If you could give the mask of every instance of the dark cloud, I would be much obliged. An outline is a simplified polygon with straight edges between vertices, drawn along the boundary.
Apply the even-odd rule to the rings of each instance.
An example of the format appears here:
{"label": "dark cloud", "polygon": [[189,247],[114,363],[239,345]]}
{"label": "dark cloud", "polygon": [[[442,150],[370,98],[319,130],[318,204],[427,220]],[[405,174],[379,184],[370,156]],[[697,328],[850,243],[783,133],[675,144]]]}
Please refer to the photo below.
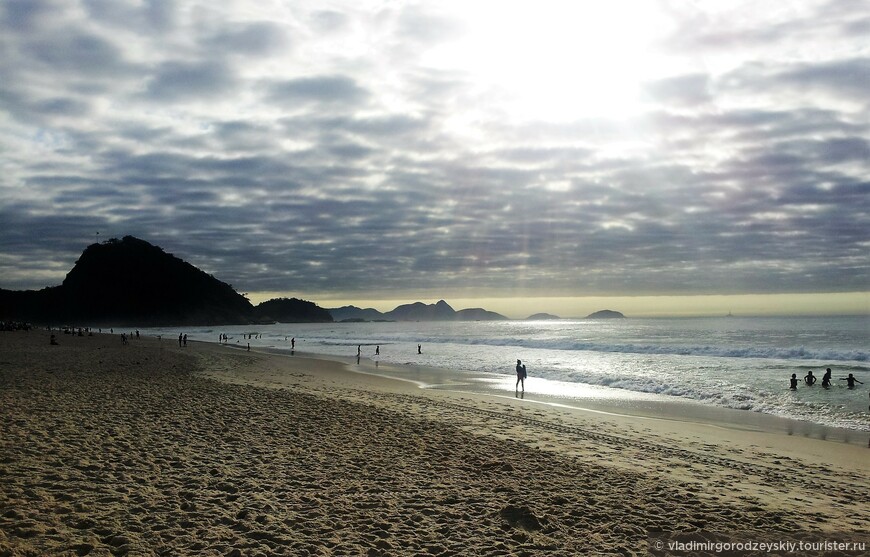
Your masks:
{"label": "dark cloud", "polygon": [[140,2],[132,3],[114,0],[82,0],[82,4],[91,19],[117,28],[162,33],[170,30],[175,24],[177,19],[174,0],[144,0]]}
{"label": "dark cloud", "polygon": [[53,0],[9,0],[0,5],[0,21],[5,29],[9,32],[18,33],[26,33],[34,31],[51,22],[53,17],[63,6],[60,2]]}
{"label": "dark cloud", "polygon": [[204,47],[212,51],[216,50],[225,53],[246,56],[269,56],[290,49],[290,43],[286,30],[276,23],[268,22],[246,22],[226,27],[204,41]]}
{"label": "dark cloud", "polygon": [[70,32],[36,39],[25,46],[31,60],[45,70],[69,75],[94,77],[114,75],[128,68],[119,47],[99,36],[83,32]]}
{"label": "dark cloud", "polygon": [[321,104],[342,103],[355,104],[365,100],[368,95],[366,89],[358,85],[355,80],[346,76],[334,75],[330,76],[305,77],[277,82],[268,86],[268,99],[276,104],[290,106],[300,103],[317,103]]}
{"label": "dark cloud", "polygon": [[853,95],[858,100],[866,101],[866,95],[870,73],[870,58],[855,58],[811,64],[797,64],[774,75],[774,79],[791,83],[796,86],[815,87],[837,94]]}
{"label": "dark cloud", "polygon": [[150,100],[160,102],[168,102],[188,100],[196,101],[200,99],[219,96],[227,92],[231,85],[235,83],[235,77],[232,68],[226,64],[215,60],[208,60],[200,62],[169,61],[161,64],[154,71],[146,86],[146,95]]}

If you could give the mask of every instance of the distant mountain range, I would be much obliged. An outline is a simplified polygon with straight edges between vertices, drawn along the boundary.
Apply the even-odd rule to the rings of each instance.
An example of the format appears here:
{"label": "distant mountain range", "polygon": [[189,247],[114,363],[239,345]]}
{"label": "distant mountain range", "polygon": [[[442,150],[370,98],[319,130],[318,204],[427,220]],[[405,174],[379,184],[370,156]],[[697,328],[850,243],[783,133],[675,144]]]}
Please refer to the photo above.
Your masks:
{"label": "distant mountain range", "polygon": [[419,302],[401,305],[390,311],[383,313],[372,308],[363,309],[355,306],[327,309],[335,321],[470,321],[507,320],[508,318],[500,314],[479,308],[473,308],[456,311],[443,299],[434,304],[426,304]]}
{"label": "distant mountain range", "polygon": [[[508,320],[506,316],[480,308],[455,310],[443,299],[432,305],[419,302],[401,305],[385,313],[371,308],[363,309],[353,306],[325,309],[312,302],[291,298],[272,299],[254,306],[230,286],[186,262],[141,239],[127,236],[90,245],[86,248],[61,285],[34,291],[15,291],[0,289],[0,320],[29,322],[41,324],[102,326],[129,325],[141,327],[152,326],[215,325],[287,322],[376,321],[479,321]],[[604,311],[591,314],[588,318],[623,317],[619,312]],[[559,319],[549,314],[535,314],[528,319]]]}

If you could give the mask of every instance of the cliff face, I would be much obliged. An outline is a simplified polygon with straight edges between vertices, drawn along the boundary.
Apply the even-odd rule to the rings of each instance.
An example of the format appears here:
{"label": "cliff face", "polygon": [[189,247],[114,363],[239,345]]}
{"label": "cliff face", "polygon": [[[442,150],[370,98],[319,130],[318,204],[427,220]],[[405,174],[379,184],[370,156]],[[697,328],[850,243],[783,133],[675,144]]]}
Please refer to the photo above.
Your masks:
{"label": "cliff face", "polygon": [[248,300],[236,292],[227,284],[153,245],[128,235],[120,240],[115,239],[87,247],[61,285],[35,292],[4,292],[4,297],[12,301],[6,318],[55,323],[110,324],[139,326],[248,323],[256,319],[254,309]]}

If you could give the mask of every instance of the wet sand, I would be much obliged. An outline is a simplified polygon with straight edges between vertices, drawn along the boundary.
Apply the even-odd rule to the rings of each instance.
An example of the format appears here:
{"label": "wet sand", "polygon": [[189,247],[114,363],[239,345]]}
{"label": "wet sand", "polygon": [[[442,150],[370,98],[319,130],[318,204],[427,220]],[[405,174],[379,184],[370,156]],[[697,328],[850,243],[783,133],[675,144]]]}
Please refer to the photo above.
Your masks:
{"label": "wet sand", "polygon": [[[780,417],[764,413],[726,408],[671,396],[661,395],[568,382],[561,382],[531,377],[526,381],[525,392],[520,394],[515,391],[516,380],[514,376],[478,373],[408,365],[375,364],[372,360],[363,357],[358,364],[354,359],[333,358],[347,364],[348,369],[363,373],[407,381],[423,388],[508,397],[522,396],[526,403],[642,418],[653,421],[670,420],[737,430],[784,434],[790,436],[845,442],[867,447],[870,430],[851,430]],[[288,355],[288,351],[276,350],[271,353]],[[324,358],[324,356],[309,355],[309,357]]]}
{"label": "wet sand", "polygon": [[122,347],[119,336],[59,337],[60,346],[49,346],[48,332],[0,333],[0,405],[4,427],[0,441],[0,555],[648,555],[651,532],[696,532],[706,539],[725,534],[734,540],[802,539],[860,541],[870,529],[870,449],[857,445],[720,426],[713,423],[577,409],[483,393],[418,388],[415,384],[351,372],[340,362],[241,351],[195,342],[182,349],[172,340],[141,339]]}

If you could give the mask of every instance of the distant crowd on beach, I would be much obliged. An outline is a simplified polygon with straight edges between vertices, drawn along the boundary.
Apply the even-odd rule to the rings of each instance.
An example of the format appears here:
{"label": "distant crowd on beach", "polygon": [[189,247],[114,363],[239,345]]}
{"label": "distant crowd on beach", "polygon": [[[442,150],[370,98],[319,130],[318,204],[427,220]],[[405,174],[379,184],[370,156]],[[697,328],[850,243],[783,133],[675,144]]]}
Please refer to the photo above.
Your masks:
{"label": "distant crowd on beach", "polygon": [[26,322],[8,321],[0,321],[0,331],[29,331],[33,328],[32,324]]}
{"label": "distant crowd on beach", "polygon": [[[847,388],[852,389],[856,389],[856,384],[862,384],[864,383],[855,378],[853,374],[849,373],[847,377],[841,377],[838,380],[847,382]],[[826,389],[830,388],[832,384],[832,370],[826,367],[826,371],[822,378],[821,386]],[[806,386],[812,387],[816,384],[818,379],[810,369],[803,379]],[[797,374],[793,373],[790,380],[790,390],[797,390],[799,381],[797,377]]]}

